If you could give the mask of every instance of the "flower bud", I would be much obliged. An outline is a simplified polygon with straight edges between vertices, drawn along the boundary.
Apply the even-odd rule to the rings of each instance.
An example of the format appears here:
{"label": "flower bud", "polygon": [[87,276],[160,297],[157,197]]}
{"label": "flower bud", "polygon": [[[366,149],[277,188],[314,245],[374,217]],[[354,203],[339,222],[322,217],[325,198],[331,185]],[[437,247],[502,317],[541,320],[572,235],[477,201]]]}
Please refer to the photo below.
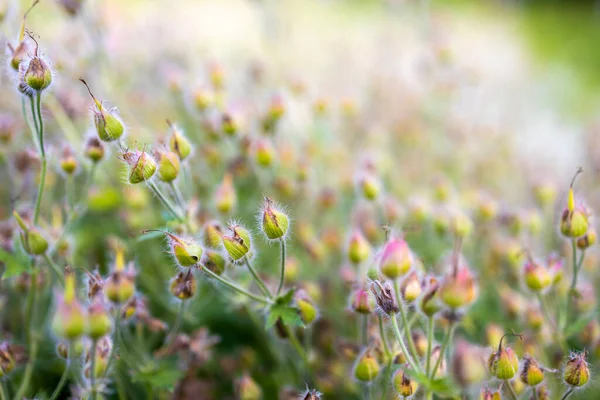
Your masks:
{"label": "flower bud", "polygon": [[234,136],[239,131],[240,125],[239,116],[231,112],[224,112],[221,118],[221,128],[224,133],[229,136]]}
{"label": "flower bud", "polygon": [[354,264],[359,264],[364,261],[370,256],[371,248],[369,243],[360,231],[361,230],[355,230],[350,239],[348,246],[348,257],[350,261]]}
{"label": "flower bud", "polygon": [[197,285],[196,280],[190,269],[186,272],[179,272],[176,276],[171,283],[170,288],[171,293],[176,297],[181,300],[186,300],[190,298],[195,294]]}
{"label": "flower bud", "polygon": [[414,395],[417,391],[419,386],[417,382],[411,379],[406,373],[405,368],[399,368],[394,374],[392,378],[392,383],[394,388],[400,397],[401,398],[408,398]]}
{"label": "flower bud", "polygon": [[221,244],[221,237],[223,229],[219,222],[214,221],[206,223],[203,228],[203,242],[206,247],[216,249],[220,248]]}
{"label": "flower bud", "polygon": [[100,140],[107,142],[118,140],[122,137],[125,131],[125,127],[119,116],[117,114],[116,109],[107,110],[102,103],[95,98],[85,80],[80,78],[80,80],[86,87],[95,104],[95,109],[93,109],[93,117],[96,131]]}
{"label": "flower bud", "polygon": [[60,160],[60,166],[62,170],[68,175],[72,175],[77,169],[78,163],[71,148],[68,145],[63,148]]}
{"label": "flower bud", "polygon": [[211,92],[205,88],[199,88],[194,92],[193,97],[194,105],[198,111],[203,112],[209,107],[210,107],[213,102],[214,98]]}
{"label": "flower bud", "polygon": [[85,156],[94,163],[99,162],[103,158],[105,154],[105,150],[103,145],[101,141],[97,138],[94,137],[87,140],[84,151]]}
{"label": "flower bud", "polygon": [[265,203],[262,210],[262,230],[269,240],[274,240],[283,238],[287,233],[289,225],[289,220],[287,215],[277,207],[276,207],[271,199],[265,197]]}
{"label": "flower bud", "polygon": [[87,334],[92,340],[96,340],[110,333],[112,326],[112,322],[108,312],[103,304],[97,296],[96,298],[88,309],[88,319]]}
{"label": "flower bud", "polygon": [[383,283],[383,284],[379,281],[374,281],[371,287],[371,290],[374,295],[379,309],[384,313],[391,316],[399,311],[398,305],[396,300],[393,294],[391,286],[388,282]]}
{"label": "flower bud", "polygon": [[[517,357],[513,350],[509,347],[503,348],[502,345],[503,339],[510,334],[505,334],[500,340],[497,352],[492,353],[488,361],[488,366],[492,375],[501,380],[509,380],[513,378],[517,372],[519,367],[519,362]],[[520,337],[522,335],[514,335]]]}
{"label": "flower bud", "polygon": [[[455,265],[452,272],[445,277],[440,288],[440,298],[446,305],[452,309],[455,309],[470,305],[475,299],[477,295],[477,286],[474,278],[468,267],[464,265],[459,266]],[[458,264],[461,262],[457,260],[454,263]]]}
{"label": "flower bud", "polygon": [[542,208],[545,208],[554,204],[557,196],[557,190],[555,185],[551,182],[540,182],[533,187],[534,195],[538,205]]}
{"label": "flower bud", "polygon": [[586,352],[576,354],[571,354],[566,364],[564,369],[563,378],[566,384],[575,387],[582,387],[588,382],[590,377],[590,373],[586,359]]}
{"label": "flower bud", "polygon": [[539,384],[543,381],[544,377],[544,371],[533,357],[526,355],[523,359],[523,364],[522,369],[520,375],[522,382],[529,386],[535,386]]}
{"label": "flower bud", "polygon": [[537,396],[537,400],[550,400],[550,393],[546,385],[542,384],[543,385],[540,385],[535,388]]}
{"label": "flower bud", "polygon": [[[166,235],[168,240],[172,255],[177,262],[182,267],[191,267],[197,265],[200,261],[203,254],[203,249],[200,244],[193,240],[188,240],[184,239],[165,231],[158,230]],[[153,231],[155,230],[147,230],[142,233]]]}
{"label": "flower bud", "polygon": [[452,364],[452,372],[457,382],[464,388],[477,384],[487,378],[487,369],[485,357],[483,349],[473,345],[463,340],[459,340],[456,344],[456,348],[453,353]]}
{"label": "flower bud", "polygon": [[111,302],[119,304],[125,303],[128,299],[132,297],[135,292],[135,272],[131,263],[127,269],[125,269],[125,264],[123,251],[120,248],[117,253],[114,271],[109,275],[104,284],[105,292],[107,297]]}
{"label": "flower bud", "polygon": [[174,125],[167,121],[171,129],[171,135],[169,139],[169,147],[171,151],[178,155],[179,159],[183,161],[191,154],[192,148],[191,144],[188,140],[178,128]]}
{"label": "flower bud", "polygon": [[480,395],[480,400],[501,400],[501,395],[499,391],[488,388],[483,388]]}
{"label": "flower bud", "polygon": [[276,156],[275,150],[272,144],[269,140],[260,138],[255,142],[254,156],[257,164],[262,167],[270,167],[273,163]]}
{"label": "flower bud", "polygon": [[381,192],[380,183],[378,179],[374,176],[368,174],[364,176],[359,180],[359,189],[361,194],[368,200],[372,201],[376,200],[380,193]]}
{"label": "flower bud", "polygon": [[21,77],[21,84],[23,84],[26,89],[26,94],[31,95],[38,93],[49,87],[52,81],[52,73],[47,62],[38,56],[38,45],[31,35],[30,36],[35,42],[34,56],[29,59],[28,62],[21,63],[19,66]]}
{"label": "flower bud", "polygon": [[10,57],[9,63],[11,68],[16,71],[19,71],[20,65],[23,61],[27,55],[28,51],[28,46],[26,41],[23,40],[18,43],[16,47],[14,47],[10,44],[8,44],[8,50],[10,53],[9,57]]}
{"label": "flower bud", "polygon": [[352,296],[351,303],[351,308],[356,312],[362,314],[370,314],[373,310],[375,306],[375,301],[370,291],[360,288],[355,290]]}
{"label": "flower bud", "polygon": [[254,380],[248,375],[244,374],[236,383],[236,389],[238,396],[240,400],[260,400],[262,397],[262,390]]}
{"label": "flower bud", "polygon": [[528,288],[533,291],[542,291],[548,287],[552,282],[552,277],[547,269],[543,266],[538,263],[530,257],[525,263],[524,270],[524,274],[525,282]]}
{"label": "flower bud", "polygon": [[217,210],[222,213],[225,214],[233,210],[236,204],[237,199],[235,189],[233,185],[232,175],[228,174],[225,174],[222,182],[217,188],[215,192],[214,199]]}
{"label": "flower bud", "polygon": [[126,150],[122,155],[122,160],[128,164],[130,168],[128,179],[129,183],[134,184],[140,183],[148,180],[153,176],[157,169],[157,165],[153,158],[148,153],[144,151],[133,150],[133,151]]}
{"label": "flower bud", "polygon": [[380,261],[380,268],[383,275],[392,280],[399,278],[408,272],[412,265],[413,259],[410,248],[404,239],[392,237],[384,246],[382,255]]}
{"label": "flower bud", "polygon": [[250,250],[251,243],[249,231],[238,225],[233,225],[228,228],[232,231],[232,235],[222,235],[222,242],[225,249],[230,257],[234,261],[238,261],[242,259]]}
{"label": "flower bud", "polygon": [[577,246],[580,250],[584,250],[596,243],[597,239],[597,233],[594,227],[589,227],[585,235],[577,239]]}
{"label": "flower bud", "polygon": [[401,294],[404,301],[408,303],[412,302],[420,296],[422,289],[418,276],[416,271],[413,271],[401,282],[400,287]]}
{"label": "flower bud", "polygon": [[357,380],[364,382],[370,382],[374,380],[377,376],[379,372],[380,367],[378,362],[370,350],[366,350],[363,354],[359,356],[354,368],[354,375]]}
{"label": "flower bud", "polygon": [[48,247],[48,243],[39,231],[35,228],[29,228],[25,222],[18,213],[14,210],[13,214],[19,225],[21,229],[21,239],[24,249],[28,254],[33,255],[41,255],[45,253]]}
{"label": "flower bud", "polygon": [[218,252],[213,250],[207,249],[204,253],[202,263],[205,267],[214,273],[218,275],[222,274],[225,268],[225,260],[222,255]]}
{"label": "flower bud", "polygon": [[112,344],[109,339],[106,337],[96,342],[92,342],[95,343],[95,348],[90,348],[86,356],[86,362],[87,366],[84,370],[85,377],[89,379],[91,376],[91,372],[92,364],[91,362],[92,352],[95,352],[94,377],[100,377],[105,374],[108,367],[108,363],[112,348]]}
{"label": "flower bud", "polygon": [[167,182],[171,182],[176,179],[179,173],[180,169],[180,163],[178,155],[174,152],[168,151],[156,151],[155,156],[158,162],[158,176],[161,181]]}
{"label": "flower bud", "polygon": [[584,236],[588,229],[588,217],[587,212],[581,204],[576,204],[573,188],[573,185],[578,174],[582,172],[582,168],[578,170],[573,178],[569,191],[567,206],[561,215],[560,226],[561,233],[567,237],[576,238]]}
{"label": "flower bud", "polygon": [[302,290],[297,292],[296,293],[296,305],[299,310],[301,319],[305,325],[309,325],[316,319],[318,315],[318,311],[314,303],[308,295]]}
{"label": "flower bud", "polygon": [[421,299],[420,304],[420,309],[426,316],[430,317],[441,311],[442,305],[439,299],[439,292],[440,286],[437,280],[433,277],[425,277],[425,284],[424,293]]}
{"label": "flower bud", "polygon": [[305,392],[300,395],[299,399],[302,400],[322,400],[321,393],[314,389],[310,390],[311,389],[307,389]]}
{"label": "flower bud", "polygon": [[74,340],[84,334],[87,320],[84,308],[81,305],[76,298],[75,279],[74,273],[70,267],[65,267],[65,281],[64,294],[59,299],[57,309],[52,322],[52,328],[54,333],[61,338],[68,340]]}

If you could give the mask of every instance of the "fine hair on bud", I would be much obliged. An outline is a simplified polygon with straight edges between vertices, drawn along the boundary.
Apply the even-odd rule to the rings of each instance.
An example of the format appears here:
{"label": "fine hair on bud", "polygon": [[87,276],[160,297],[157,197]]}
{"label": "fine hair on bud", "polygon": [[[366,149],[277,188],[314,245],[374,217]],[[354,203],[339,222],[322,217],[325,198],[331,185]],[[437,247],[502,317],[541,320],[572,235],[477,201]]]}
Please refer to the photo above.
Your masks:
{"label": "fine hair on bud", "polygon": [[268,197],[264,197],[264,203],[260,211],[257,216],[257,222],[259,225],[261,231],[269,242],[273,241],[284,240],[288,238],[290,230],[290,218],[286,209]]}

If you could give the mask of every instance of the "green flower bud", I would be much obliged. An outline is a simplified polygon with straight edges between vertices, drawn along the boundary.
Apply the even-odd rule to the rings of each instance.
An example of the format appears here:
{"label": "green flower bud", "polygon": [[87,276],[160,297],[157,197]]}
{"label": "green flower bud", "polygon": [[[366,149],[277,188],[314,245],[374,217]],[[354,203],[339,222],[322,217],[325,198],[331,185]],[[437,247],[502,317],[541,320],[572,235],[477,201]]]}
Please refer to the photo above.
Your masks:
{"label": "green flower bud", "polygon": [[36,255],[41,255],[45,253],[48,248],[48,243],[44,237],[42,236],[40,232],[35,229],[32,229],[27,232],[25,236],[26,240],[26,244],[25,249],[29,254]]}
{"label": "green flower bud", "polygon": [[222,213],[225,214],[231,211],[235,207],[237,199],[235,189],[233,185],[232,175],[228,174],[225,174],[222,182],[217,188],[214,195],[214,199],[217,210]]}
{"label": "green flower bud", "polygon": [[125,269],[125,263],[122,249],[118,250],[117,253],[115,269],[109,276],[104,283],[104,288],[106,296],[111,302],[118,304],[124,303],[135,294],[135,272],[131,263],[127,269]]}
{"label": "green flower bud", "polygon": [[100,338],[110,333],[112,326],[112,322],[108,312],[103,304],[97,298],[93,303],[88,309],[88,321],[87,334],[91,339],[95,340]]}
{"label": "green flower bud", "polygon": [[179,272],[176,276],[172,281],[170,285],[170,292],[176,297],[181,300],[186,300],[190,298],[195,294],[197,285],[196,280],[190,269],[186,272]]}
{"label": "green flower bud", "polygon": [[439,293],[440,285],[436,279],[431,277],[425,279],[426,285],[425,283],[424,294],[420,302],[420,308],[423,313],[429,317],[433,316],[437,313],[442,309],[442,305],[439,298],[440,298]]}
{"label": "green flower bud", "polygon": [[360,193],[368,200],[372,201],[376,200],[379,195],[381,191],[380,184],[379,180],[375,176],[367,175],[359,180],[359,185]]}
{"label": "green flower bud", "polygon": [[529,258],[525,265],[524,270],[524,274],[525,282],[528,288],[533,291],[541,291],[548,287],[552,282],[552,277],[548,269],[538,263],[530,257]]}
{"label": "green flower bud", "polygon": [[16,71],[20,71],[19,70],[20,65],[27,55],[28,49],[27,43],[23,40],[18,43],[16,47],[14,47],[10,44],[8,44],[8,49],[10,52],[10,67]]}
{"label": "green flower bud", "polygon": [[191,267],[196,265],[200,262],[203,252],[202,246],[194,240],[186,240],[168,232],[160,230],[145,230],[141,233],[153,232],[151,231],[162,232],[167,236],[171,250],[171,253],[179,265],[183,267]]}
{"label": "green flower bud", "polygon": [[597,233],[594,227],[589,227],[585,235],[577,239],[577,246],[580,250],[584,250],[596,243],[597,239]]}
{"label": "green flower bud", "polygon": [[268,239],[274,240],[283,238],[287,233],[289,225],[289,220],[286,214],[276,207],[271,199],[265,197],[265,204],[262,211],[262,231],[264,232]]}
{"label": "green flower bud", "polygon": [[584,236],[588,229],[588,216],[586,211],[582,205],[576,203],[574,193],[573,186],[576,178],[582,171],[582,169],[578,169],[571,183],[569,191],[567,206],[561,215],[560,226],[561,233],[567,237],[576,238]]}
{"label": "green flower bud", "polygon": [[262,399],[262,390],[254,380],[248,375],[244,374],[236,383],[236,389],[238,396],[240,400],[258,400]]}
{"label": "green flower bud", "polygon": [[204,225],[203,233],[204,242],[205,246],[210,248],[217,249],[220,247],[221,243],[222,227],[219,223],[215,221],[211,221]]}
{"label": "green flower bud", "polygon": [[154,174],[157,168],[156,162],[154,160],[149,154],[144,151],[140,151],[136,150],[132,151],[126,150],[122,155],[122,160],[126,162],[130,166],[130,170],[128,178],[129,183],[134,184],[140,183],[149,180]]}
{"label": "green flower bud", "polygon": [[[22,79],[26,86],[33,92],[40,92],[50,86],[52,79],[52,73],[47,63],[42,59],[36,55],[31,59],[28,64],[24,64],[25,71]],[[37,55],[37,46],[36,48],[36,53]]]}
{"label": "green flower bud", "polygon": [[521,337],[521,335],[511,334],[504,334],[501,338],[499,343],[498,350],[491,355],[488,361],[488,366],[492,375],[501,380],[509,380],[513,378],[517,372],[519,367],[519,362],[517,357],[513,350],[509,347],[503,348],[502,345],[503,339],[507,336],[516,336]]}
{"label": "green flower bud", "polygon": [[63,171],[68,175],[72,175],[76,170],[78,166],[78,162],[74,155],[74,154],[70,146],[65,146],[62,151],[60,162],[60,166]]}
{"label": "green flower bud", "polygon": [[348,247],[348,257],[350,261],[354,264],[359,264],[367,259],[370,255],[371,251],[371,247],[369,243],[360,231],[356,230],[352,235],[349,242]]}
{"label": "green flower bud", "polygon": [[190,143],[179,129],[168,121],[167,122],[171,129],[171,135],[169,139],[169,147],[171,151],[177,154],[180,160],[184,160],[191,154],[192,148]]}
{"label": "green flower bud", "polygon": [[100,161],[104,157],[105,151],[104,147],[99,139],[95,137],[88,139],[84,151],[84,155],[93,162],[96,163]]}
{"label": "green flower bud", "polygon": [[397,370],[394,374],[392,378],[392,383],[394,388],[398,394],[402,398],[408,398],[414,395],[417,391],[419,386],[417,382],[409,378],[404,368],[402,368]]}
{"label": "green flower bud", "polygon": [[158,175],[159,179],[165,182],[171,182],[176,179],[179,173],[180,169],[180,162],[179,158],[177,154],[173,152],[158,151],[154,153],[158,161]]}
{"label": "green flower bud", "polygon": [[265,139],[259,139],[255,145],[255,159],[258,165],[262,167],[268,167],[272,165],[274,161],[275,157],[275,151],[271,142]]}
{"label": "green flower bud", "polygon": [[70,341],[78,338],[84,334],[87,321],[87,317],[83,308],[76,298],[75,293],[75,275],[70,267],[65,267],[65,285],[64,294],[59,300],[58,306],[52,322],[52,331],[59,337]]}
{"label": "green flower bud", "polygon": [[572,354],[566,364],[564,369],[563,378],[566,383],[571,386],[576,387],[582,387],[588,382],[590,377],[590,373],[588,365],[586,359],[586,352],[578,354]]}
{"label": "green flower bud", "polygon": [[[452,309],[455,309],[470,305],[475,299],[477,295],[477,286],[474,278],[468,267],[465,265],[460,266],[456,266],[456,269],[445,277],[440,288],[440,298],[446,305]],[[456,263],[460,263],[460,261],[456,261]]]}
{"label": "green flower bud", "polygon": [[229,227],[233,234],[231,235],[222,235],[222,242],[225,249],[233,261],[237,261],[242,259],[250,250],[251,243],[249,234],[247,230],[242,227],[238,225],[234,225]]}
{"label": "green flower bud", "polygon": [[106,142],[115,141],[122,137],[125,131],[125,128],[123,123],[118,116],[115,109],[107,110],[102,103],[95,98],[85,80],[80,78],[80,80],[86,87],[95,104],[95,109],[93,110],[95,126],[99,139]]}
{"label": "green flower bud", "polygon": [[204,257],[202,263],[205,267],[214,273],[218,275],[222,274],[225,268],[225,260],[219,252],[209,249],[204,252]]}
{"label": "green flower bud", "polygon": [[380,368],[379,363],[370,350],[366,350],[358,359],[354,368],[354,375],[357,380],[364,382],[370,382],[374,380],[377,376],[379,372]]}
{"label": "green flower bud", "polygon": [[522,382],[529,386],[535,386],[539,384],[543,381],[544,377],[544,371],[535,359],[528,355],[526,355],[523,360],[523,366],[520,375]]}
{"label": "green flower bud", "polygon": [[353,292],[351,300],[351,308],[356,312],[362,314],[370,314],[375,307],[375,299],[371,292],[362,288],[358,288]]}
{"label": "green flower bud", "polygon": [[404,301],[409,303],[414,301],[421,295],[422,289],[417,273],[413,270],[402,282],[400,288],[402,297]]}
{"label": "green flower bud", "polygon": [[413,258],[409,247],[406,241],[400,238],[391,238],[384,246],[380,262],[380,268],[383,275],[393,280],[402,276],[408,272],[413,263]]}

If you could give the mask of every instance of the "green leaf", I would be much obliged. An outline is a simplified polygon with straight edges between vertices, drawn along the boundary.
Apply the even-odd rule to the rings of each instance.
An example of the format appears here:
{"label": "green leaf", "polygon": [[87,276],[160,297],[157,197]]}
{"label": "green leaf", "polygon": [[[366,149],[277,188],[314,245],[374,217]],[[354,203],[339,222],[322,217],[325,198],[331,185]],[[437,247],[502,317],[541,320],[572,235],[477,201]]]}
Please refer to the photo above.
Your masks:
{"label": "green leaf", "polygon": [[568,338],[576,334],[581,332],[590,321],[594,318],[594,314],[592,312],[591,314],[587,314],[580,317],[574,322],[568,325],[565,331],[565,337]]}
{"label": "green leaf", "polygon": [[278,296],[275,300],[276,305],[288,305],[292,303],[294,295],[297,289],[293,288],[292,288],[282,295]]}
{"label": "green leaf", "polygon": [[304,326],[304,325],[300,316],[299,309],[288,305],[274,304],[269,310],[269,311],[266,323],[266,327],[267,329],[273,326],[279,318],[286,326]]}
{"label": "green leaf", "polygon": [[[16,276],[29,269],[30,261],[28,256],[22,252],[10,253],[4,250],[5,249],[0,249],[0,261],[4,263],[6,267],[4,274],[2,275],[2,279],[4,279]],[[17,245],[17,249],[21,248]]]}
{"label": "green leaf", "polygon": [[407,370],[407,374],[411,377],[410,378],[420,384],[423,388],[436,394],[442,396],[452,396],[456,395],[461,392],[451,379],[447,377],[437,378],[432,380],[428,378],[425,374],[416,372],[411,370]]}
{"label": "green leaf", "polygon": [[168,390],[172,390],[177,382],[184,376],[184,372],[171,363],[163,363],[162,365],[149,369],[142,368],[142,370],[134,374],[132,378],[133,383],[137,382],[150,383],[154,388]]}

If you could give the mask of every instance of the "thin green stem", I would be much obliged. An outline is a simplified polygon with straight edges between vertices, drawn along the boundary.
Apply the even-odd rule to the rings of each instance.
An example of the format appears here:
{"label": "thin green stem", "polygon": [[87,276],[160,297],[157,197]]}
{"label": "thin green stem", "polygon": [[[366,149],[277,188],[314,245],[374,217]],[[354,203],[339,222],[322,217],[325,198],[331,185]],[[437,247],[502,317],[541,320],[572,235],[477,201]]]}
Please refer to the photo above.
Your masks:
{"label": "thin green stem", "polygon": [[290,342],[298,354],[299,354],[303,361],[306,367],[306,371],[309,367],[309,362],[306,353],[303,348],[297,337],[295,332],[288,325],[284,325],[287,333],[290,340]]}
{"label": "thin green stem", "polygon": [[394,333],[407,360],[414,371],[421,371],[417,364],[413,360],[406,346],[399,329],[398,326],[395,314],[391,315],[391,320]]}
{"label": "thin green stem", "polygon": [[35,104],[34,97],[32,96],[28,96],[30,101],[30,107],[34,124],[35,132],[35,138],[34,142],[35,142],[37,147],[39,152],[39,127],[37,113],[35,108]]}
{"label": "thin green stem", "polygon": [[6,393],[6,389],[3,381],[0,381],[0,400],[8,400],[8,394]]}
{"label": "thin green stem", "polygon": [[443,359],[444,359],[446,350],[448,346],[452,339],[456,325],[454,323],[450,323],[448,329],[441,347],[439,356],[434,367],[430,376],[431,378],[435,377]]}
{"label": "thin green stem", "polygon": [[234,290],[254,300],[264,304],[272,304],[272,301],[270,300],[254,294],[240,287],[234,283],[216,274],[207,268],[203,267],[202,266],[202,270],[213,278],[224,284]]}
{"label": "thin green stem", "polygon": [[368,333],[369,319],[369,315],[367,314],[363,314],[365,315],[361,315],[362,319],[361,342],[363,346],[367,346],[368,344]]}
{"label": "thin green stem", "polygon": [[572,260],[573,270],[572,279],[569,291],[567,295],[567,300],[565,310],[564,325],[564,329],[568,328],[569,322],[569,314],[573,305],[573,299],[575,294],[579,271],[583,262],[585,253],[586,252],[582,251],[579,261],[577,261],[577,248],[576,239],[572,239]]}
{"label": "thin green stem", "polygon": [[277,291],[278,296],[283,286],[285,274],[286,252],[286,244],[284,239],[283,238],[279,240],[280,244],[281,252],[281,267],[280,280]]}
{"label": "thin green stem", "polygon": [[538,400],[538,398],[537,391],[535,386],[534,386],[530,389],[532,389],[532,400]]}
{"label": "thin green stem", "polygon": [[38,138],[39,140],[41,160],[42,162],[40,179],[37,197],[35,206],[33,224],[37,225],[38,220],[39,216],[45,183],[47,167],[47,162],[45,153],[44,138],[44,134],[43,119],[41,113],[41,92],[38,92],[36,97],[37,113],[39,120]]}
{"label": "thin green stem", "polygon": [[64,285],[64,279],[62,271],[50,257],[46,252],[43,256],[45,260],[52,269],[56,275],[58,280],[61,284],[63,287]]}
{"label": "thin green stem", "polygon": [[388,345],[387,336],[384,327],[383,322],[383,318],[380,316],[378,316],[378,322],[380,334],[384,350],[384,352],[388,361],[392,358],[392,355]]}
{"label": "thin green stem", "polygon": [[260,278],[253,267],[252,267],[248,257],[244,257],[244,260],[247,267],[251,273],[255,281],[267,298],[271,299],[272,295],[262,279]]}
{"label": "thin green stem", "polygon": [[432,315],[428,319],[428,341],[427,345],[426,366],[426,373],[428,377],[430,372],[431,356],[431,352],[433,343],[434,335],[434,320]]}
{"label": "thin green stem", "polygon": [[185,202],[179,190],[175,184],[174,181],[170,181],[169,184],[170,187],[177,204],[182,210],[185,210]]}
{"label": "thin green stem", "polygon": [[15,400],[22,399],[30,385],[29,385],[32,377],[38,351],[38,339],[37,334],[35,331],[32,335],[30,346],[29,359],[22,379],[21,384],[14,398]]}
{"label": "thin green stem", "polygon": [[67,348],[68,356],[66,363],[65,368],[60,380],[53,393],[50,399],[51,400],[55,400],[61,392],[66,383],[67,382],[70,371],[71,363],[71,353],[75,351],[74,350],[70,344]]}
{"label": "thin green stem", "polygon": [[[32,137],[32,140],[35,146],[37,151],[39,152],[39,145],[37,137],[37,120],[36,123],[35,131],[33,127],[32,129],[31,123],[27,115],[26,104],[26,100],[27,96],[22,96],[21,105],[21,109],[25,122],[30,133]],[[30,96],[31,107],[32,113],[34,112],[33,100]],[[35,119],[35,114],[32,115]]]}
{"label": "thin green stem", "polygon": [[566,391],[561,399],[562,400],[566,400],[575,390],[574,386],[573,388],[572,386],[570,389]]}
{"label": "thin green stem", "polygon": [[121,315],[122,311],[120,307],[118,307],[116,313],[114,321],[114,326],[113,343],[109,357],[107,363],[106,369],[104,373],[104,378],[108,374],[112,363],[115,357],[116,351],[116,347],[118,346],[119,338],[120,338],[119,334]]}
{"label": "thin green stem", "polygon": [[185,219],[179,214],[175,208],[152,181],[147,181],[148,185],[155,194],[171,214],[177,219],[181,222],[185,222]]}
{"label": "thin green stem", "polygon": [[32,329],[33,317],[32,317],[35,300],[35,296],[37,291],[37,282],[38,278],[39,268],[33,265],[33,271],[30,276],[30,280],[29,291],[27,295],[26,305],[25,312],[25,328],[26,342],[31,344],[31,337]]}
{"label": "thin green stem", "polygon": [[91,365],[90,374],[91,396],[91,400],[96,400],[97,390],[96,391],[95,380],[95,373],[97,346],[97,341],[93,339],[92,344]]}
{"label": "thin green stem", "polygon": [[505,380],[505,383],[509,390],[509,394],[510,393],[513,400],[518,400],[518,397],[516,393],[509,380]]}
{"label": "thin green stem", "polygon": [[395,294],[398,304],[405,334],[411,354],[414,359],[418,359],[418,354],[411,332],[405,309],[400,294],[399,288],[399,284],[398,280],[394,280],[393,285]]}
{"label": "thin green stem", "polygon": [[171,331],[168,336],[170,338],[170,342],[173,343],[176,339],[176,337],[180,328],[181,324],[183,320],[183,316],[185,312],[185,307],[186,303],[185,301],[181,301],[180,307],[175,322]]}

